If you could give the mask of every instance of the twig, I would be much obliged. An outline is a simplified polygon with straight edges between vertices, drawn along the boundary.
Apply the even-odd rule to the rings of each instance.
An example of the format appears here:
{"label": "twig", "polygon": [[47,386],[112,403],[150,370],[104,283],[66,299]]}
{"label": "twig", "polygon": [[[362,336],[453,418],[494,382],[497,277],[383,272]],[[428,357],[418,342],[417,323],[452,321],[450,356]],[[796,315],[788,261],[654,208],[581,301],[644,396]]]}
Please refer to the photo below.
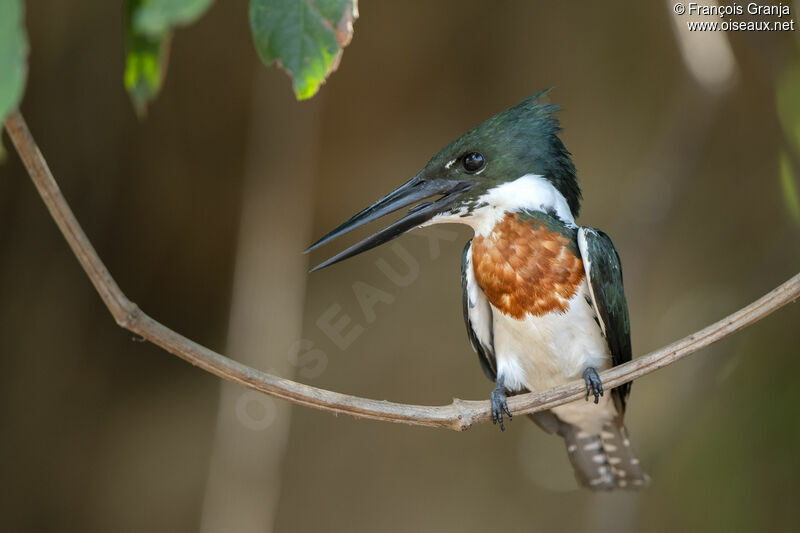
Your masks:
{"label": "twig", "polygon": [[[143,312],[123,294],[98,256],[61,193],[21,114],[15,110],[6,121],[5,126],[21,158],[50,213],[104,302],[118,324],[173,354],[219,377],[271,396],[333,413],[342,413],[361,418],[466,431],[472,424],[490,420],[490,406],[488,401],[469,401],[454,399],[451,404],[443,406],[421,406],[366,399],[317,388],[277,377],[239,363],[200,345],[166,327]],[[800,296],[800,273],[758,300],[710,326],[658,350],[627,363],[602,372],[600,376],[605,386],[610,389],[664,367],[756,322]],[[515,415],[545,410],[582,398],[586,392],[583,382],[577,381],[546,391],[522,394],[509,399],[509,407]]]}

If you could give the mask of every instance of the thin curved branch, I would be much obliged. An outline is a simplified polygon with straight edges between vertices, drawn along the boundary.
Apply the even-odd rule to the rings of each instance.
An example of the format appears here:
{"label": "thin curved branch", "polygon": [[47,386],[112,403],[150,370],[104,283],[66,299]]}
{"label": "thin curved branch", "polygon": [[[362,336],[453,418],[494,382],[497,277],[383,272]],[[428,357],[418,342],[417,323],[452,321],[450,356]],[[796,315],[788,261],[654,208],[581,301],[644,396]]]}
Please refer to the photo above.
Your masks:
{"label": "thin curved branch", "polygon": [[[99,257],[77,221],[59,189],[21,114],[15,110],[6,121],[5,126],[30,176],[54,220],[117,323],[171,353],[219,377],[271,396],[329,412],[346,414],[361,418],[466,431],[473,424],[490,420],[490,405],[488,401],[469,401],[454,399],[451,404],[443,406],[420,406],[361,398],[318,388],[280,378],[244,365],[204,347],[166,327],[143,312],[123,294]],[[800,275],[799,273],[758,300],[708,327],[649,354],[600,373],[603,383],[609,389],[650,373],[683,358],[756,322],[800,296]],[[509,406],[514,414],[530,413],[549,409],[583,397],[585,393],[584,382],[577,381],[547,391],[522,394],[509,399]]]}

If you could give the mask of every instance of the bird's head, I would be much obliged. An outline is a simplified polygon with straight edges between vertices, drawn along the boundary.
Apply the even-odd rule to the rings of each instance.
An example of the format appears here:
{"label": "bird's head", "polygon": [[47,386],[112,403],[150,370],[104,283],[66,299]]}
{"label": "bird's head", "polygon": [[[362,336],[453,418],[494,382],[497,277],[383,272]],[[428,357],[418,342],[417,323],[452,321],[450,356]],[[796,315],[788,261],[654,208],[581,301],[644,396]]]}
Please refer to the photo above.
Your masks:
{"label": "bird's head", "polygon": [[493,202],[493,192],[524,177],[534,177],[557,193],[568,208],[570,218],[578,215],[581,195],[575,171],[568,152],[558,136],[560,125],[554,114],[558,106],[538,101],[548,90],[527,98],[516,105],[488,119],[449,144],[435,155],[416,176],[369,207],[358,213],[323,237],[305,251],[311,251],[345,233],[379,218],[414,204],[406,216],[322,263],[312,270],[320,269],[383,244],[410,230],[434,221],[467,222],[472,215]]}

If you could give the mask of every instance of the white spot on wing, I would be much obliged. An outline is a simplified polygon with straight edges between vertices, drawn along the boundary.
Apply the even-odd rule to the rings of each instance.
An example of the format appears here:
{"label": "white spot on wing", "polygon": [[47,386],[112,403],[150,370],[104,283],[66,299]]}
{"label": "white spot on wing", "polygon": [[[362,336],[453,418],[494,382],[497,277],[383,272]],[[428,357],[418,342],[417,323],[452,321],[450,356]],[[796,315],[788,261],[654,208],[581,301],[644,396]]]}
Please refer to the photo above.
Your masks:
{"label": "white spot on wing", "polygon": [[600,314],[597,304],[596,298],[593,289],[591,277],[591,267],[592,269],[591,257],[588,251],[588,247],[586,239],[586,231],[593,231],[589,228],[579,228],[577,237],[579,250],[583,260],[587,283],[593,307],[604,336],[606,336],[606,326]]}

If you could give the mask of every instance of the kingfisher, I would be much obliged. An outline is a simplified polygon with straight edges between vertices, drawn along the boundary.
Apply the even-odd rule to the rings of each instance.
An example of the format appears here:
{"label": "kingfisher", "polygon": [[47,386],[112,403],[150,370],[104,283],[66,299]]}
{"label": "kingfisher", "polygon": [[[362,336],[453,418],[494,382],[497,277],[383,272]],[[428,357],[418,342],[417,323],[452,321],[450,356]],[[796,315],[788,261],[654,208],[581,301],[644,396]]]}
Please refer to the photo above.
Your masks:
{"label": "kingfisher", "polygon": [[473,228],[474,236],[464,247],[461,263],[462,306],[469,339],[486,376],[495,383],[490,395],[492,420],[504,431],[504,415],[511,419],[506,396],[529,391],[542,391],[582,378],[587,397],[529,416],[542,429],[563,438],[579,485],[593,490],[640,489],[650,482],[633,450],[623,420],[631,383],[605,391],[598,372],[631,360],[630,321],[624,290],[620,258],[610,238],[601,230],[576,224],[582,197],[571,155],[559,137],[561,126],[556,116],[559,106],[541,101],[549,89],[533,95],[481,123],[437,153],[415,177],[329,232],[306,250],[311,251],[356,228],[410,206],[406,215],[313,268],[312,272],[374,248],[416,228],[439,223],[461,223]]}

